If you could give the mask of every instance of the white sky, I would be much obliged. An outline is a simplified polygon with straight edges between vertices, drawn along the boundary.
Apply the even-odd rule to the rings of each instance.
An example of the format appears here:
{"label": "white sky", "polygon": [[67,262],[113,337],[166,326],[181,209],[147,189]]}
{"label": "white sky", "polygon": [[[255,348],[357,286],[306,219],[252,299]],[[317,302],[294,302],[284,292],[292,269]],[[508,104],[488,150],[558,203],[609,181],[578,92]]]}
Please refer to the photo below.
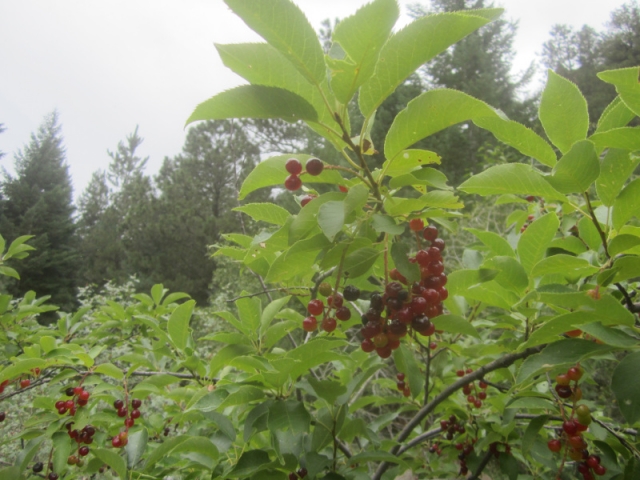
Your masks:
{"label": "white sky", "polygon": [[[148,172],[155,175],[165,156],[174,156],[181,151],[185,135],[184,122],[196,105],[216,93],[245,82],[222,65],[214,48],[213,43],[235,43],[261,40],[219,0],[0,0],[0,121],[7,129],[0,136],[0,151],[7,153],[0,161],[0,166],[12,171],[14,153],[25,145],[46,114],[55,109],[59,112],[76,198],[86,186],[94,170],[106,168],[110,159],[105,151],[112,150],[139,124],[139,134],[145,139],[137,153],[149,157]],[[506,8],[505,18],[519,21],[519,30],[515,42],[514,72],[523,71],[536,57],[553,24],[563,23],[578,27],[587,24],[600,30],[609,19],[610,12],[626,2],[620,0],[495,0],[495,4]],[[295,0],[317,30],[323,19],[349,16],[367,0]],[[405,5],[410,2],[400,0],[405,24]]]}

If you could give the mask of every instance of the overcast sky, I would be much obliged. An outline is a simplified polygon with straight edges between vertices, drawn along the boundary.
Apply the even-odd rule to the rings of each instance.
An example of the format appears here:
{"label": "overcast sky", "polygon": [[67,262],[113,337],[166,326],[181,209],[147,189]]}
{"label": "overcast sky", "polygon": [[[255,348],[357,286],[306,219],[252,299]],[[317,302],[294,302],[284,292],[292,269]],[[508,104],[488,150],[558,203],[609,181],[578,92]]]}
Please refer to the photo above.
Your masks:
{"label": "overcast sky", "polygon": [[[12,170],[14,153],[25,145],[46,114],[58,109],[76,198],[86,186],[94,170],[106,168],[110,159],[105,151],[112,150],[139,124],[139,134],[145,139],[138,153],[149,157],[148,172],[155,175],[165,156],[174,156],[181,151],[185,135],[184,122],[196,105],[216,93],[245,82],[222,65],[212,44],[260,41],[259,37],[230,12],[222,0],[0,0],[0,121],[7,129],[0,136],[0,151],[7,153],[0,161],[0,166]],[[562,23],[578,27],[587,24],[601,30],[613,10],[623,4],[625,0],[496,0],[495,5],[506,8],[505,18],[520,22],[515,44],[514,73],[524,70],[537,57],[552,25]],[[367,1],[363,0],[296,0],[316,29],[324,18],[346,17]],[[407,20],[405,14],[407,1],[400,0],[404,24]]]}

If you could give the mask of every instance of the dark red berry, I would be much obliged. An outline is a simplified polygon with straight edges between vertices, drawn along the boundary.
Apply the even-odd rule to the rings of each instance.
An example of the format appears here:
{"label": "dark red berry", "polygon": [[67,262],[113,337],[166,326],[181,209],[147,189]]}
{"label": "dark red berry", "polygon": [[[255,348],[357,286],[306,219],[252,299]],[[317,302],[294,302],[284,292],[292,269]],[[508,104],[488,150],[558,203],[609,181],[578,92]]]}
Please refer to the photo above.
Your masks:
{"label": "dark red berry", "polygon": [[293,175],[299,175],[302,171],[302,166],[298,159],[292,158],[288,159],[285,165],[287,172]]}
{"label": "dark red berry", "polygon": [[567,385],[562,385],[558,384],[555,386],[555,390],[559,397],[564,399],[569,398],[572,394],[573,393],[571,387]]}
{"label": "dark red berry", "polygon": [[48,480],[57,480],[59,479],[59,475],[53,472],[50,472],[48,476]]}
{"label": "dark red berry", "polygon": [[307,309],[310,314],[316,316],[322,314],[324,306],[323,302],[320,300],[316,299],[309,301]]}
{"label": "dark red berry", "polygon": [[536,197],[532,195],[530,195],[526,197],[526,199],[528,202],[532,202],[536,200]]}
{"label": "dark red berry", "polygon": [[317,196],[314,195],[306,195],[301,199],[300,203],[303,208],[305,206]]}
{"label": "dark red berry", "polygon": [[558,452],[562,449],[562,444],[560,440],[556,439],[553,439],[548,441],[548,447],[550,451],[554,452]]}
{"label": "dark red berry", "polygon": [[42,462],[38,462],[33,465],[32,470],[34,473],[38,473],[41,472],[44,468],[44,466]]}
{"label": "dark red berry", "polygon": [[134,426],[135,424],[135,420],[132,418],[126,418],[124,422],[124,425],[128,428],[130,428]]}
{"label": "dark red berry", "polygon": [[[141,408],[142,402],[140,399],[133,399],[131,403],[132,404],[132,408],[137,409]],[[133,412],[132,415],[133,417]],[[134,418],[136,418],[135,416]]]}
{"label": "dark red berry", "polygon": [[3,422],[6,418],[6,414],[3,410],[1,413],[0,411],[0,422]]}
{"label": "dark red berry", "polygon": [[342,306],[336,310],[335,315],[338,320],[345,321],[349,320],[351,317],[351,312],[348,307]]}
{"label": "dark red berry", "polygon": [[296,480],[298,479],[298,475],[294,472],[290,472],[288,476],[288,480]]}
{"label": "dark red berry", "polygon": [[289,190],[290,191],[295,191],[301,188],[302,184],[302,182],[298,176],[296,175],[289,175],[285,180],[284,184],[285,188]]}
{"label": "dark red berry", "polygon": [[440,238],[437,238],[431,242],[431,246],[436,248],[441,251],[440,252],[444,251],[446,245],[444,240]]}
{"label": "dark red berry", "polygon": [[124,405],[124,402],[121,400],[115,400],[113,404],[114,408],[117,410],[121,409]]}
{"label": "dark red berry", "polygon": [[65,394],[70,397],[74,395],[74,388],[72,387],[70,387],[66,389]]}
{"label": "dark red berry", "polygon": [[138,419],[141,415],[141,414],[140,410],[136,409],[133,409],[130,414],[131,418],[136,419]]}
{"label": "dark red berry", "polygon": [[85,402],[89,399],[90,395],[91,394],[87,391],[83,390],[82,391],[79,395],[79,399],[85,401]]}
{"label": "dark red berry", "polygon": [[297,473],[300,478],[304,478],[307,476],[308,472],[306,468],[302,467],[297,472]]}
{"label": "dark red berry", "polygon": [[345,300],[350,301],[355,301],[359,299],[361,293],[359,288],[353,285],[346,285],[343,291],[343,296]]}
{"label": "dark red berry", "polygon": [[316,176],[323,172],[324,166],[323,162],[319,159],[315,158],[311,158],[313,159],[308,160],[306,164],[306,169],[307,173],[313,176]]}
{"label": "dark red berry", "polygon": [[122,447],[122,441],[120,437],[118,436],[114,436],[116,437],[113,437],[111,442],[113,447],[118,448]]}
{"label": "dark red berry", "polygon": [[369,339],[364,339],[361,343],[361,347],[364,352],[369,353],[375,350],[375,346],[371,340]]}
{"label": "dark red berry", "polygon": [[577,427],[575,423],[571,420],[566,420],[568,421],[564,421],[562,427],[566,434],[571,436],[576,434],[577,432]]}
{"label": "dark red berry", "polygon": [[127,416],[127,410],[125,407],[123,407],[119,409],[118,408],[117,415],[122,418]]}
{"label": "dark red berry", "polygon": [[20,381],[20,387],[23,388],[27,388],[31,383],[30,379],[24,379]]}
{"label": "dark red berry", "polygon": [[83,392],[83,388],[81,386],[77,386],[73,388],[73,390],[75,395],[79,395]]}
{"label": "dark red berry", "polygon": [[428,226],[424,228],[423,235],[424,239],[431,242],[435,240],[438,236],[438,230],[435,226],[431,225]]}
{"label": "dark red berry", "polygon": [[463,377],[465,374],[464,370],[460,369],[456,371],[456,375],[459,377]]}
{"label": "dark red berry", "polygon": [[316,330],[317,326],[317,321],[315,317],[311,316],[305,318],[302,325],[304,330],[308,332],[312,332]]}
{"label": "dark red berry", "polygon": [[84,456],[88,455],[89,451],[89,448],[85,446],[81,447],[80,447],[78,451],[79,455]]}
{"label": "dark red berry", "polygon": [[329,333],[335,330],[337,325],[336,319],[331,317],[328,317],[323,319],[321,326],[323,330]]}

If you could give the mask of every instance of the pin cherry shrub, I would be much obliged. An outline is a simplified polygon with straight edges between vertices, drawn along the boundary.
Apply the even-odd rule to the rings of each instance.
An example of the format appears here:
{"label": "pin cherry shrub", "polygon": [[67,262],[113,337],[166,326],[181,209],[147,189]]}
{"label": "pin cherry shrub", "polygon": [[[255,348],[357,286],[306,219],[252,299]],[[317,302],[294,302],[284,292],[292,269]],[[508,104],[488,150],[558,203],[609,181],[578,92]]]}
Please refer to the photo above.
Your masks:
{"label": "pin cherry shrub", "polygon": [[[216,46],[224,64],[248,82],[199,104],[188,121],[250,117],[306,123],[325,145],[338,150],[340,162],[294,152],[265,159],[247,176],[239,191],[240,202],[259,189],[284,187],[300,205],[291,212],[273,203],[243,203],[236,210],[257,222],[257,235],[229,234],[213,255],[228,257],[260,279],[263,290],[239,290],[227,310],[196,309],[189,297],[154,285],[150,292],[96,300],[44,327],[37,322],[39,314],[57,308],[32,291],[20,299],[0,294],[0,478],[255,479],[445,479],[640,479],[637,429],[640,418],[640,365],[637,285],[640,269],[640,183],[634,172],[640,161],[640,130],[631,123],[640,112],[639,67],[602,72],[597,76],[619,94],[599,118],[589,118],[585,99],[574,84],[550,70],[539,106],[540,133],[527,129],[487,104],[454,89],[432,89],[415,98],[395,117],[381,145],[374,145],[370,134],[378,108],[415,70],[459,40],[499,17],[501,9],[466,10],[423,17],[393,32],[400,11],[394,0],[374,0],[336,26],[327,55],[302,11],[288,0],[226,0],[226,4],[266,42]],[[465,121],[487,130],[520,155],[520,162],[494,165],[453,188],[438,167],[443,160],[434,152],[413,148],[418,141]],[[0,244],[0,274],[18,278],[11,262],[29,255],[28,236]],[[496,229],[478,228],[465,205],[504,213],[504,224]]]}

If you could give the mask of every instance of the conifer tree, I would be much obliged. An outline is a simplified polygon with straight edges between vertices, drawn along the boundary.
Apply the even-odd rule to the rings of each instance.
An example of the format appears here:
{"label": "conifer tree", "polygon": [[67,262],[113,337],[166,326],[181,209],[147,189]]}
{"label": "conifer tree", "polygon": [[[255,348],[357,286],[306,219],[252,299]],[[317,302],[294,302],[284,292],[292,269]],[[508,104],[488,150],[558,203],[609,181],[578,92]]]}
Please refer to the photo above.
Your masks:
{"label": "conifer tree", "polygon": [[21,295],[32,289],[39,295],[52,295],[51,302],[69,310],[75,305],[77,259],[75,229],[73,217],[72,189],[57,112],[53,112],[46,117],[36,133],[32,134],[30,143],[15,155],[15,177],[5,172],[2,187],[3,196],[0,223],[0,230],[8,242],[22,235],[35,235],[30,244],[37,249],[31,255],[14,266],[20,275],[20,281],[10,285],[10,292],[15,295]]}

